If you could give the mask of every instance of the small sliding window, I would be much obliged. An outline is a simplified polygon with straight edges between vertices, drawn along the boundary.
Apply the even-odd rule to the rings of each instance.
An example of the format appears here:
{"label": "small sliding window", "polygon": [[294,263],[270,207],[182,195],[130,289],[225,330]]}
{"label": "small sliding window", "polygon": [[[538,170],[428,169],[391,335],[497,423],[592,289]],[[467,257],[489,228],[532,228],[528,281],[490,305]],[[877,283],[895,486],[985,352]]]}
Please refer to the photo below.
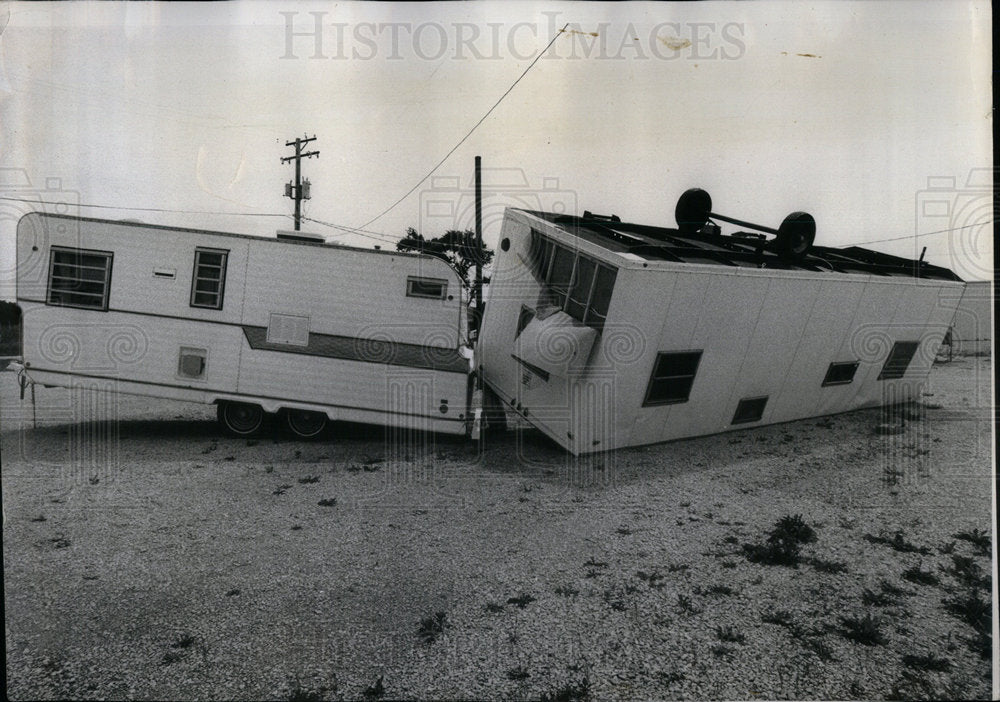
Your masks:
{"label": "small sliding window", "polygon": [[56,247],[50,249],[50,262],[47,295],[47,303],[51,305],[107,311],[109,298],[113,256],[112,252]]}
{"label": "small sliding window", "polygon": [[228,251],[203,248],[198,248],[195,252],[194,266],[191,295],[190,306],[212,309],[222,309],[224,294],[226,270]]}

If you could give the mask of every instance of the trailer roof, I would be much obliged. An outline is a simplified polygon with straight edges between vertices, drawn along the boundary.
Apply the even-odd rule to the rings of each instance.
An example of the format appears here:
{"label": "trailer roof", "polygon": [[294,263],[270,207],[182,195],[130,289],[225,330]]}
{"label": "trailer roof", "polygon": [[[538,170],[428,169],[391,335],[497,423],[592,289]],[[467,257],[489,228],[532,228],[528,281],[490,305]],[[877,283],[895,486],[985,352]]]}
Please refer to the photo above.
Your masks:
{"label": "trailer roof", "polygon": [[545,220],[572,234],[612,252],[633,254],[648,260],[805,271],[847,273],[961,281],[951,270],[925,262],[895,256],[855,246],[836,248],[813,245],[804,256],[793,260],[780,256],[771,244],[759,234],[740,231],[728,235],[712,233],[683,234],[677,229],[622,222],[617,218],[586,213],[583,217],[522,209],[526,213]]}
{"label": "trailer roof", "polygon": [[418,252],[398,251],[394,249],[366,248],[324,241],[310,241],[303,237],[299,239],[287,237],[270,237],[204,229],[153,224],[131,220],[97,218],[36,211],[28,213],[22,216],[22,220],[32,216],[87,222],[110,224],[129,227],[136,227],[155,230],[230,237],[260,241],[265,241],[297,246],[317,246],[325,248],[344,249],[377,254],[385,254],[394,256],[442,259]]}

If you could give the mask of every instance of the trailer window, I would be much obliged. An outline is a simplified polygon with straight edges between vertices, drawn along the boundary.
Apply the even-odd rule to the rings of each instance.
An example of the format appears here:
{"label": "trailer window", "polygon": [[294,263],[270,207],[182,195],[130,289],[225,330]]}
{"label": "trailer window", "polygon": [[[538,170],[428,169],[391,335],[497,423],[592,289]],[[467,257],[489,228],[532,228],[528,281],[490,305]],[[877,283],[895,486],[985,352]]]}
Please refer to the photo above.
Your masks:
{"label": "trailer window", "polygon": [[228,251],[198,248],[195,252],[194,267],[190,306],[214,309],[221,309],[223,305],[226,269]]}
{"label": "trailer window", "polygon": [[407,296],[412,297],[432,299],[445,299],[447,291],[447,281],[442,279],[436,279],[417,277],[412,276],[407,278]]}
{"label": "trailer window", "polygon": [[57,247],[52,247],[50,251],[50,260],[47,299],[48,304],[60,306],[85,308],[106,311],[108,306],[113,257],[113,253],[108,252]]}
{"label": "trailer window", "polygon": [[848,384],[852,382],[856,371],[859,365],[859,362],[834,362],[829,365],[828,370],[822,384],[823,387],[833,385]]}
{"label": "trailer window", "polygon": [[902,378],[906,371],[919,345],[918,341],[896,341],[878,377],[878,380],[893,379]]}
{"label": "trailer window", "polygon": [[761,419],[769,396],[757,397],[741,399],[735,412],[731,423],[734,424],[755,422]]}
{"label": "trailer window", "polygon": [[700,360],[703,351],[658,353],[647,388],[643,406],[652,406],[686,402],[689,398],[690,393]]}
{"label": "trailer window", "polygon": [[532,235],[532,261],[537,267],[536,271],[546,286],[540,297],[539,307],[543,306],[542,301],[562,309],[575,320],[601,332],[605,323],[617,275],[617,270],[589,257],[549,241],[533,230]]}

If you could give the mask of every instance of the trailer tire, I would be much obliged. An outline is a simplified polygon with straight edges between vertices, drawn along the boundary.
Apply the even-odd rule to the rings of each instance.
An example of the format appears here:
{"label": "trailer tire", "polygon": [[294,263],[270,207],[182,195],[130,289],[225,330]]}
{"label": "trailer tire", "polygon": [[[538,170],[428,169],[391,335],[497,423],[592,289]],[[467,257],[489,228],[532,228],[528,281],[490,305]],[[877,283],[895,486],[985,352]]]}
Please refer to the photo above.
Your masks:
{"label": "trailer tire", "polygon": [[327,415],[321,412],[291,409],[284,412],[286,425],[291,432],[297,437],[305,439],[314,438],[323,432],[326,427],[328,419]]}
{"label": "trailer tire", "polygon": [[218,419],[226,431],[234,436],[245,437],[252,436],[259,432],[264,422],[264,411],[260,406],[252,404],[235,402],[219,402],[217,411]]}

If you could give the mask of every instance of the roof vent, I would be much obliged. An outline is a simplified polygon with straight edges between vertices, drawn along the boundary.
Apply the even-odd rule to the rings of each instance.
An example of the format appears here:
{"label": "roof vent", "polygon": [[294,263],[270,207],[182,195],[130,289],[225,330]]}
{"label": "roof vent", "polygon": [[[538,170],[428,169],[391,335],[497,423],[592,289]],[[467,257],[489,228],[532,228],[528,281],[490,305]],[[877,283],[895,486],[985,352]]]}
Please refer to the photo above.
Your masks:
{"label": "roof vent", "polygon": [[298,231],[281,230],[277,230],[276,235],[279,240],[296,241],[314,243],[325,243],[325,238],[319,234],[315,234]]}

